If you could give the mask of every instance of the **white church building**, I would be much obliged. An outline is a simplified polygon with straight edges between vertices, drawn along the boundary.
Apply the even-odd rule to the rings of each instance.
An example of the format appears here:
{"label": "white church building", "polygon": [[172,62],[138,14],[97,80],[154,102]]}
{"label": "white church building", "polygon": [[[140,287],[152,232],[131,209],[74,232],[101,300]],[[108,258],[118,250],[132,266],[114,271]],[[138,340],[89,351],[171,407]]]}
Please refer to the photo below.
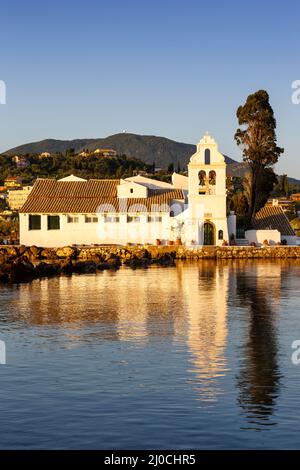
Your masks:
{"label": "white church building", "polygon": [[226,165],[224,156],[219,152],[217,142],[207,134],[198,143],[196,153],[191,156],[188,168],[188,177],[173,173],[171,184],[140,176],[117,180],[85,180],[72,175],[61,180],[47,179],[38,179],[20,212],[20,244],[49,247],[56,247],[70,245],[124,244],[128,243],[151,244],[164,244],[181,243],[187,245],[222,245],[224,241],[229,242],[231,236],[236,234],[235,214],[226,215]]}

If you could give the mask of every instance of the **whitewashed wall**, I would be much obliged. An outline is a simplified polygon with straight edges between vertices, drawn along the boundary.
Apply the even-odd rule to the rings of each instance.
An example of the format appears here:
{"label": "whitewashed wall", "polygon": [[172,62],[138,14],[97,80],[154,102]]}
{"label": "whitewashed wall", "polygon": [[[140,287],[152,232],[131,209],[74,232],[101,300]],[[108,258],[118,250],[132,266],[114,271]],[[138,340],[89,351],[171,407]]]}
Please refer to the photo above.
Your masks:
{"label": "whitewashed wall", "polygon": [[125,214],[120,215],[119,223],[115,222],[111,222],[105,223],[103,217],[99,216],[99,223],[85,223],[85,215],[78,215],[79,223],[67,223],[67,215],[60,215],[60,230],[47,230],[47,215],[41,215],[41,230],[29,230],[29,214],[20,214],[20,243],[24,245],[34,245],[48,247],[56,247],[77,244],[83,244],[87,245],[92,244],[124,244],[128,242],[135,243],[156,243],[156,239],[160,239],[164,242],[171,238],[169,214],[163,214],[161,222],[147,222],[147,215],[140,215],[140,222],[127,222],[127,218]]}
{"label": "whitewashed wall", "polygon": [[271,246],[272,245],[286,240],[288,246],[294,246],[298,244],[296,236],[289,236],[281,235],[278,230],[249,230],[244,233],[246,238],[250,243],[254,242],[259,245],[262,245],[265,240],[268,240]]}
{"label": "whitewashed wall", "polygon": [[262,245],[265,240],[269,240],[268,241],[270,245],[274,245],[277,243],[281,242],[281,235],[279,231],[277,230],[249,230],[245,232],[245,236],[247,240],[248,240],[250,244],[254,242],[258,245]]}

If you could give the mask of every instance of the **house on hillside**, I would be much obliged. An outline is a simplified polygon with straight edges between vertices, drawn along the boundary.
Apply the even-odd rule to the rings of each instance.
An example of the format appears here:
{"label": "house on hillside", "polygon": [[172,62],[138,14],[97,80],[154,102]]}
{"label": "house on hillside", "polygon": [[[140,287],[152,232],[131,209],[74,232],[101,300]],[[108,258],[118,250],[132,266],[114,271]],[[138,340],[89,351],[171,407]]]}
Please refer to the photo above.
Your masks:
{"label": "house on hillside", "polygon": [[83,158],[86,158],[90,156],[90,152],[88,151],[83,151],[79,153],[79,156]]}
{"label": "house on hillside", "polygon": [[41,159],[48,158],[52,155],[48,152],[43,152],[39,154],[38,158]]}
{"label": "house on hillside", "polygon": [[117,152],[115,150],[111,149],[102,149],[98,148],[94,151],[84,150],[78,154],[83,158],[88,158],[93,156],[102,157],[115,157],[117,156]]}
{"label": "house on hillside", "polygon": [[22,178],[19,176],[8,176],[4,181],[4,185],[7,189],[10,188],[18,188],[22,186]]}
{"label": "house on hillside", "polygon": [[16,155],[12,157],[12,162],[15,163],[17,168],[24,168],[29,166],[30,164],[29,160],[25,157]]}
{"label": "house on hillside", "polygon": [[97,149],[93,151],[94,155],[102,157],[115,157],[117,156],[117,152],[115,150],[111,149],[105,149],[97,148]]}
{"label": "house on hillside", "polygon": [[226,215],[226,165],[224,156],[219,152],[217,142],[207,134],[198,142],[196,154],[192,155],[188,167],[188,178],[174,173],[171,184],[138,175],[127,179],[116,180],[86,180],[72,176],[60,180],[38,179],[20,212],[20,242],[25,245],[60,246],[75,244],[94,244],[157,243],[180,242],[190,245],[221,245],[235,234],[235,215]]}

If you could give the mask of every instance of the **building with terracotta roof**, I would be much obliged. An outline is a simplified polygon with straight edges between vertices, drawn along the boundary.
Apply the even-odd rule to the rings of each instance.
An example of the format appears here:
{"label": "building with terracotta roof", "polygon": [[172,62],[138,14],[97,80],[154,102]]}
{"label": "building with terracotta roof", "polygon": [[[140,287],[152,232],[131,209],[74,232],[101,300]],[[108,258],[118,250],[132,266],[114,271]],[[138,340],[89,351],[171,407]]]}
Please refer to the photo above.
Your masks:
{"label": "building with terracotta roof", "polygon": [[4,181],[4,186],[7,188],[14,188],[21,187],[22,185],[22,178],[19,176],[8,176]]}
{"label": "building with terracotta roof", "polygon": [[280,206],[283,210],[285,212],[294,212],[296,216],[296,204],[294,200],[282,197],[274,199],[269,199],[266,204],[268,206]]}
{"label": "building with terracotta roof", "polygon": [[174,242],[197,245],[220,245],[235,233],[235,217],[232,213],[227,220],[226,207],[226,165],[224,156],[218,151],[218,145],[207,133],[198,143],[196,153],[191,156],[188,175],[184,180],[173,175],[173,183],[169,184],[141,176],[126,179],[100,180],[86,180],[72,176],[57,181],[52,179],[38,179],[20,212],[20,242],[25,245],[58,246],[73,244],[110,244],[139,243]]}
{"label": "building with terracotta roof", "polygon": [[34,186],[32,191],[20,211],[20,221],[21,243],[26,245],[57,246],[72,244],[121,243],[131,242],[154,241],[158,238],[169,238],[168,224],[170,217],[171,204],[176,202],[183,207],[185,199],[183,191],[173,188],[152,189],[126,180],[94,180],[70,179],[64,180],[38,179]]}
{"label": "building with terracotta roof", "polygon": [[293,193],[295,194],[291,194],[290,198],[291,200],[296,202],[300,202],[300,193]]}
{"label": "building with terracotta roof", "polygon": [[282,208],[279,206],[273,205],[275,206],[266,206],[261,209],[256,215],[253,221],[253,227],[260,230],[265,229],[275,229],[279,231],[282,236],[294,236],[295,234],[288,219],[285,214]]}
{"label": "building with terracotta roof", "polygon": [[30,193],[32,189],[32,186],[22,186],[24,187],[17,188],[13,188],[8,190],[8,194],[7,201],[9,206],[11,210],[16,211],[20,209],[24,204],[26,202],[27,198]]}
{"label": "building with terracotta roof", "polygon": [[251,241],[261,245],[266,239],[271,245],[276,243],[285,241],[289,245],[297,245],[297,238],[289,220],[281,206],[275,203],[273,206],[265,205],[255,216],[252,222],[253,230],[247,231],[245,236]]}

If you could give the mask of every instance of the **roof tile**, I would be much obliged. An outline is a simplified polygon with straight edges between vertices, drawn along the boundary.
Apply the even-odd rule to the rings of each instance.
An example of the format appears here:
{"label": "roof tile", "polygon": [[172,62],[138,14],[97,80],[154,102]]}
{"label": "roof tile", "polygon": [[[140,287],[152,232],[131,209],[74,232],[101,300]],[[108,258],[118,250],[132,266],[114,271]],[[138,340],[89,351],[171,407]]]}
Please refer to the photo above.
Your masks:
{"label": "roof tile", "polygon": [[114,208],[117,212],[128,212],[132,206],[136,205],[140,207],[140,213],[145,207],[147,211],[153,210],[153,205],[166,206],[162,211],[167,211],[172,200],[184,200],[184,195],[182,189],[169,189],[149,190],[149,197],[145,198],[137,198],[119,199],[117,196],[117,190],[120,180],[99,180],[77,181],[59,181],[48,179],[38,179],[20,212],[25,213],[96,213],[100,210],[99,206],[102,206],[101,211],[112,209]]}
{"label": "roof tile", "polygon": [[280,206],[265,206],[256,214],[253,220],[252,224],[254,229],[262,230],[266,229],[270,229],[277,230],[283,235],[290,236],[295,236],[295,234],[288,219]]}

